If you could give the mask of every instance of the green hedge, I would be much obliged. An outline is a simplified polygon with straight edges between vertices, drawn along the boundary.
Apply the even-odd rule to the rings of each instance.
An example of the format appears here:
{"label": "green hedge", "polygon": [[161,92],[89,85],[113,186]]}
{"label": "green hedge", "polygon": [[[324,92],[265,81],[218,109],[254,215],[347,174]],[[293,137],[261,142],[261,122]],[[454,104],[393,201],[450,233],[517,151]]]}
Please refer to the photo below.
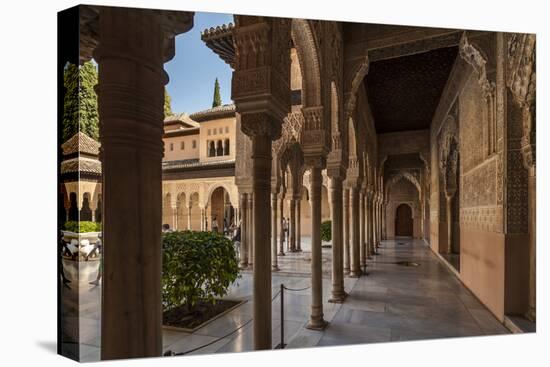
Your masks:
{"label": "green hedge", "polygon": [[321,223],[321,238],[322,240],[327,242],[331,241],[331,225],[332,225],[330,220],[329,220]]}
{"label": "green hedge", "polygon": [[226,295],[230,286],[239,276],[239,268],[233,243],[222,235],[210,232],[187,231],[165,232],[162,237],[163,259],[162,289],[163,305],[166,311],[182,304],[192,308],[200,301],[214,303],[216,298]]}
{"label": "green hedge", "polygon": [[79,233],[96,232],[100,232],[102,229],[101,223],[97,222],[85,221],[67,221],[65,224],[65,230],[72,232]]}

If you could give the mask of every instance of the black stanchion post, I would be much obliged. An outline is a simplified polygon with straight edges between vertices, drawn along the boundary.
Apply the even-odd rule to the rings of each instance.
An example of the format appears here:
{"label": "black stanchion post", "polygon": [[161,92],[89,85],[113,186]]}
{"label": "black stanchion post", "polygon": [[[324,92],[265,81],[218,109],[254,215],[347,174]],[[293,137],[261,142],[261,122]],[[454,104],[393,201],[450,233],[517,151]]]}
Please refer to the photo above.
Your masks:
{"label": "black stanchion post", "polygon": [[285,345],[284,340],[284,284],[281,283],[280,288],[280,299],[281,305],[280,309],[281,315],[280,314],[281,322],[281,349],[284,349]]}

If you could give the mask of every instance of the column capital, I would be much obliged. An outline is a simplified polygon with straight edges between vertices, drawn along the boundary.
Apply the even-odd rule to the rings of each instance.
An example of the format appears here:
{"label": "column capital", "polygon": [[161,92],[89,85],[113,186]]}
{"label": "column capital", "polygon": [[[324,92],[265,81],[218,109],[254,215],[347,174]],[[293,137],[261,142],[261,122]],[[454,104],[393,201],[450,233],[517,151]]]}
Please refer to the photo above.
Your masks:
{"label": "column capital", "polygon": [[236,106],[236,110],[241,116],[241,123],[242,131],[248,136],[267,135],[274,141],[281,136],[281,127],[283,119],[290,113],[290,43],[291,19],[248,16],[236,16],[236,25],[233,32],[235,48],[235,62],[232,80],[232,97]]}
{"label": "column capital", "polygon": [[[311,169],[312,168],[324,169],[326,166],[326,158],[323,156],[306,156],[304,160],[307,167]],[[311,182],[311,177],[310,180]]]}
{"label": "column capital", "polygon": [[304,125],[302,135],[302,149],[305,156],[321,156],[326,157],[328,154],[330,141],[327,141],[327,137],[324,118],[324,107],[320,105],[318,106],[302,107],[302,113],[304,117]]}

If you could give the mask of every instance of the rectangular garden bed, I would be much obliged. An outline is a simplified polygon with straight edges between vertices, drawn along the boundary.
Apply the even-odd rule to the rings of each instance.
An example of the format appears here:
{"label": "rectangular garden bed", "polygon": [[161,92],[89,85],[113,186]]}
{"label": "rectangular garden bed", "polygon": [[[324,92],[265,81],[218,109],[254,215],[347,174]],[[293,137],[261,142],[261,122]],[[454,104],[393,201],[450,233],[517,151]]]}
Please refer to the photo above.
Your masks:
{"label": "rectangular garden bed", "polygon": [[193,310],[189,310],[187,306],[181,305],[163,313],[163,329],[188,332],[193,332],[201,328],[243,304],[247,300],[217,300],[215,304],[207,302],[200,302]]}

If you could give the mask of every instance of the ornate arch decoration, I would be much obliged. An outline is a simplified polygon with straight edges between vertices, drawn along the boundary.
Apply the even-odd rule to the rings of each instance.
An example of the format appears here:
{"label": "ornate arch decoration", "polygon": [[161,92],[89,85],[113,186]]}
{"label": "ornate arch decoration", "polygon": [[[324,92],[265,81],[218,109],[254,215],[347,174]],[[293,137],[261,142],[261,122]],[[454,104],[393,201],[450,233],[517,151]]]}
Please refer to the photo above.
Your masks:
{"label": "ornate arch decoration", "polygon": [[496,84],[488,79],[486,67],[488,62],[488,56],[476,45],[470,42],[465,32],[464,31],[459,43],[459,53],[462,59],[466,61],[470,65],[471,65],[478,76],[478,82],[485,96],[490,93],[494,93]]}
{"label": "ornate arch decoration", "polygon": [[489,155],[496,152],[497,139],[496,135],[496,82],[489,79],[487,72],[487,65],[489,61],[488,57],[482,50],[482,49],[469,41],[465,31],[459,41],[459,53],[462,59],[472,66],[478,77],[478,83],[481,89],[484,100],[485,98],[484,111],[487,121],[488,132],[487,151]]}
{"label": "ornate arch decoration", "polygon": [[307,19],[292,19],[291,28],[291,36],[295,45],[302,74],[303,81],[302,86],[303,99],[302,103],[304,107],[313,107],[322,105],[321,96],[321,78],[319,52],[313,34],[311,27]]}
{"label": "ornate arch decoration", "polygon": [[508,40],[507,51],[507,61],[506,72],[507,76],[506,83],[512,94],[515,101],[522,110],[522,123],[523,133],[521,141],[521,148],[524,166],[528,169],[534,168],[536,161],[536,121],[535,117],[536,105],[536,36],[533,34],[512,34]]}
{"label": "ornate arch decoration", "polygon": [[[286,171],[288,166],[290,173],[290,185],[286,189],[292,188],[293,194],[298,194],[300,191],[301,184],[304,171],[304,156],[303,152],[299,143],[293,140],[283,146],[281,153],[280,159],[281,165],[281,170]],[[295,193],[294,192],[296,188],[300,189]]]}
{"label": "ornate arch decoration", "polygon": [[420,202],[421,194],[421,186],[419,181],[417,177],[410,172],[405,171],[401,171],[394,174],[389,177],[386,182],[385,188],[385,201],[389,201],[389,192],[392,186],[398,182],[403,179],[408,181],[416,187]]}
{"label": "ornate arch decoration", "polygon": [[346,117],[351,116],[354,112],[356,107],[357,99],[357,94],[358,90],[369,70],[370,61],[367,53],[363,58],[353,64],[350,71],[345,73],[344,87],[346,91],[347,99],[345,103],[345,111]]}
{"label": "ornate arch decoration", "polygon": [[441,172],[446,193],[449,197],[453,195],[457,188],[458,159],[459,147],[458,130],[455,119],[454,117],[449,115],[445,120],[439,137],[439,167]]}
{"label": "ornate arch decoration", "polygon": [[177,204],[178,202],[178,208],[182,202],[183,205],[184,204],[185,207],[188,207],[189,201],[187,196],[185,192],[183,191],[179,191],[177,194],[176,199]]}
{"label": "ornate arch decoration", "polygon": [[193,196],[194,198],[196,194],[197,202],[197,206],[202,208],[200,200],[200,193],[197,191],[191,191],[190,195],[189,193],[188,203],[189,201],[189,206],[192,207],[193,201]]}
{"label": "ornate arch decoration", "polygon": [[227,192],[230,200],[230,204],[234,207],[238,206],[234,203],[238,203],[237,198],[235,198],[231,189],[228,185],[227,183],[222,182],[220,183],[216,183],[209,186],[206,192],[206,197],[205,206],[207,206],[210,204],[211,196],[214,191],[215,190],[221,187],[222,188]]}

